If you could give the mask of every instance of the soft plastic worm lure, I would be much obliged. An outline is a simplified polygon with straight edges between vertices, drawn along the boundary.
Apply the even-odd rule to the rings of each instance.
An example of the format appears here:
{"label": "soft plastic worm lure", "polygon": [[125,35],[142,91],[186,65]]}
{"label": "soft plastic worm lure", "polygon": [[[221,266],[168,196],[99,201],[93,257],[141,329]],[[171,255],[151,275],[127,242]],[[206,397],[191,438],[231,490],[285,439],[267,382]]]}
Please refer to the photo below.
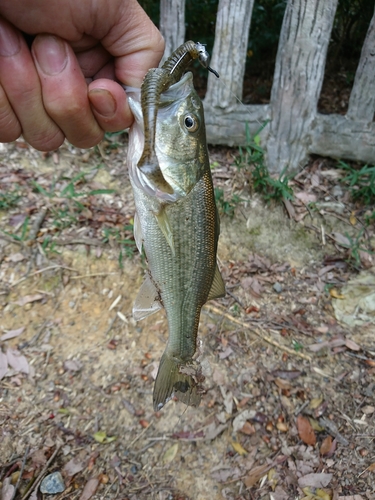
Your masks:
{"label": "soft plastic worm lure", "polygon": [[144,123],[144,149],[141,157],[137,165],[141,172],[161,191],[169,194],[173,194],[173,189],[165,180],[161,171],[155,151],[155,144],[156,122],[161,93],[180,80],[192,60],[198,59],[201,65],[217,76],[219,78],[218,73],[209,66],[210,57],[203,44],[187,41],[173,52],[161,67],[150,69],[146,75],[141,88],[141,101]]}

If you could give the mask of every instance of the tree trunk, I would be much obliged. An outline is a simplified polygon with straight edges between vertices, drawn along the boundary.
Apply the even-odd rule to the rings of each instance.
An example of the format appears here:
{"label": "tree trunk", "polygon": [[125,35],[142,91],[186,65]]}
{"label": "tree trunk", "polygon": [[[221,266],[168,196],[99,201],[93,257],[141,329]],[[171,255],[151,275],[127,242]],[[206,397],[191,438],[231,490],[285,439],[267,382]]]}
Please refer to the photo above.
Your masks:
{"label": "tree trunk", "polygon": [[362,50],[359,64],[357,69],[353,86],[350,96],[349,105],[347,116],[351,119],[370,122],[374,120],[375,106],[375,10],[372,18]]}
{"label": "tree trunk", "polygon": [[185,0],[160,0],[160,30],[165,40],[165,50],[161,65],[169,55],[183,43],[185,40]]}
{"label": "tree trunk", "polygon": [[219,0],[215,32],[215,39],[212,56],[211,65],[220,75],[219,81],[213,74],[209,74],[206,101],[206,105],[212,107],[217,107],[228,111],[236,105],[236,97],[242,100],[243,80],[244,76],[250,23],[254,0]]}
{"label": "tree trunk", "polygon": [[284,170],[297,171],[307,160],[307,153],[310,140],[309,133],[316,117],[317,105],[323,80],[326,55],[337,4],[337,0],[288,0],[279,42],[274,78],[271,95],[271,121],[266,146],[267,164],[270,172],[280,172]]}

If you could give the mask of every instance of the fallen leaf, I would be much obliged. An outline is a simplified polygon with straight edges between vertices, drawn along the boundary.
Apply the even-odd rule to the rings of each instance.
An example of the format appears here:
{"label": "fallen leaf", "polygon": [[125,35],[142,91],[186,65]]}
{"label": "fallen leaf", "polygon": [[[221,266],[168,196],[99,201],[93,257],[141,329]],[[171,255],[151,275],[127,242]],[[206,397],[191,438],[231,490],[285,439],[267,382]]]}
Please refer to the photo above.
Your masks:
{"label": "fallen leaf", "polygon": [[297,378],[303,374],[303,372],[299,370],[275,370],[271,372],[272,375],[278,378],[289,380],[291,380]]}
{"label": "fallen leaf", "polygon": [[308,193],[304,191],[299,192],[295,193],[295,197],[301,201],[305,204],[313,203],[317,201],[317,197],[316,195],[312,193]]}
{"label": "fallen leaf", "polygon": [[74,457],[68,462],[67,462],[63,468],[63,470],[66,475],[71,477],[85,469],[88,463],[88,458],[86,457],[82,459],[80,456],[76,456],[78,457]]}
{"label": "fallen leaf", "polygon": [[287,423],[283,422],[277,422],[276,427],[280,432],[287,432],[289,428]]}
{"label": "fallen leaf", "polygon": [[21,261],[25,260],[26,257],[22,254],[18,252],[13,254],[12,254],[6,259],[7,261],[16,263]]}
{"label": "fallen leaf", "polygon": [[305,417],[301,415],[300,414],[297,418],[297,425],[298,433],[301,439],[305,444],[313,446],[316,444],[316,436],[314,431],[309,420]]}
{"label": "fallen leaf", "polygon": [[97,431],[93,436],[94,440],[102,444],[107,444],[116,440],[117,438],[114,436],[110,436],[112,437],[107,436],[105,431]]}
{"label": "fallen leaf", "polygon": [[356,351],[360,351],[360,346],[354,342],[354,341],[350,339],[346,339],[345,344],[348,349]]}
{"label": "fallen leaf", "polygon": [[238,430],[242,433],[243,433],[247,435],[251,435],[255,434],[256,430],[255,428],[250,422],[246,421],[241,429]]}
{"label": "fallen leaf", "polygon": [[3,341],[11,339],[16,337],[22,334],[25,328],[24,326],[17,329],[8,331],[0,337],[0,341]]}
{"label": "fallen leaf", "polygon": [[11,500],[13,497],[14,489],[15,489],[13,485],[11,483],[11,478],[9,477],[7,478],[5,478],[3,482],[3,486],[1,492],[1,500]]}
{"label": "fallen leaf", "polygon": [[332,474],[328,473],[312,473],[304,476],[298,479],[298,483],[299,487],[303,488],[308,486],[316,488],[323,488],[327,486],[330,482],[333,476]]}
{"label": "fallen leaf", "polygon": [[274,381],[274,382],[280,389],[285,390],[291,389],[292,386],[290,382],[282,379],[280,378],[276,378]]}
{"label": "fallen leaf", "polygon": [[247,488],[249,488],[255,485],[272,467],[272,465],[264,464],[265,465],[258,466],[252,469],[249,473],[243,480],[244,483]]}
{"label": "fallen leaf", "polygon": [[371,472],[374,472],[375,470],[375,462],[373,463],[369,466],[367,470]]}
{"label": "fallen leaf", "polygon": [[7,357],[0,349],[0,380],[5,376],[8,370],[8,364]]}
{"label": "fallen leaf", "polygon": [[334,288],[332,288],[329,290],[330,296],[336,299],[344,299],[345,297],[344,295],[339,292],[339,291]]}
{"label": "fallen leaf", "polygon": [[28,374],[30,370],[29,365],[25,356],[21,355],[19,351],[15,349],[8,348],[6,352],[7,359],[9,364],[12,368],[18,372],[22,372]]}
{"label": "fallen leaf", "polygon": [[75,372],[80,370],[82,367],[83,366],[81,361],[72,359],[64,361],[64,366],[65,370],[71,371]]}
{"label": "fallen leaf", "polygon": [[17,301],[15,303],[21,306],[23,306],[29,303],[30,303],[41,300],[45,297],[45,295],[38,293],[37,294],[31,295],[26,295],[26,296],[21,298]]}
{"label": "fallen leaf", "polygon": [[78,500],[89,500],[95,493],[98,487],[99,483],[99,479],[95,478],[91,478],[87,482],[81,495]]}
{"label": "fallen leaf", "polygon": [[232,446],[237,453],[242,456],[246,455],[248,452],[243,448],[241,444],[236,441],[231,441]]}
{"label": "fallen leaf", "polygon": [[324,456],[328,455],[331,449],[332,444],[332,440],[333,441],[331,436],[327,436],[323,441],[321,446],[320,449],[320,453],[323,457]]}
{"label": "fallen leaf", "polygon": [[352,211],[351,216],[350,214],[350,218],[349,220],[351,225],[356,225],[357,221],[357,219],[355,215],[355,211]]}
{"label": "fallen leaf", "polygon": [[178,443],[176,443],[173,445],[164,453],[163,458],[163,463],[166,464],[170,463],[173,461],[176,456],[178,449],[179,446]]}
{"label": "fallen leaf", "polygon": [[319,407],[323,401],[323,397],[318,397],[320,398],[314,398],[310,401],[309,406],[309,408],[313,409],[313,410]]}
{"label": "fallen leaf", "polygon": [[233,431],[236,432],[242,429],[247,421],[250,420],[254,419],[254,418],[256,414],[255,410],[250,410],[250,409],[242,412],[234,418],[233,423]]}
{"label": "fallen leaf", "polygon": [[229,426],[226,424],[222,424],[218,425],[214,422],[212,422],[212,423],[205,427],[205,434],[204,436],[206,440],[212,440],[214,439]]}

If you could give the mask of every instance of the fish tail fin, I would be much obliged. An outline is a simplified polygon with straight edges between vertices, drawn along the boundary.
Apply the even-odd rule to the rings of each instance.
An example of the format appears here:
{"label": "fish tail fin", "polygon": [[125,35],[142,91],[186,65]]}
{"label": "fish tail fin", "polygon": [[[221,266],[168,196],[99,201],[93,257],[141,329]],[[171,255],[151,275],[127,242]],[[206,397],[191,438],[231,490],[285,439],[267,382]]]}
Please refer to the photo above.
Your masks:
{"label": "fish tail fin", "polygon": [[190,369],[184,364],[179,362],[173,357],[164,352],[161,359],[154,387],[153,396],[153,403],[155,412],[159,410],[174,396],[183,403],[190,406],[198,406],[200,402],[201,397],[198,391],[199,387],[197,382],[192,374],[186,373]]}

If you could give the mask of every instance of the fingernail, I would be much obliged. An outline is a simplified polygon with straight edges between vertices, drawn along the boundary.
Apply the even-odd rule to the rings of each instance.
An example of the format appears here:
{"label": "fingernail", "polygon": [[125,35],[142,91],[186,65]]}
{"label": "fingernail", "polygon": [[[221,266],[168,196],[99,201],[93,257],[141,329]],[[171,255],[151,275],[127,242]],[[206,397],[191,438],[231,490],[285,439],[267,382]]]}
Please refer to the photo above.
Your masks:
{"label": "fingernail", "polygon": [[96,111],[101,115],[108,118],[113,116],[115,112],[117,107],[116,102],[112,95],[109,91],[102,89],[91,89],[88,94],[90,101]]}
{"label": "fingernail", "polygon": [[6,57],[15,56],[19,51],[21,46],[20,41],[20,36],[18,32],[14,29],[4,20],[0,18],[0,55]]}
{"label": "fingernail", "polygon": [[42,71],[48,75],[54,76],[62,72],[67,64],[67,53],[65,44],[59,39],[53,36],[47,35],[38,35],[33,44],[33,52],[35,55],[39,66]]}

